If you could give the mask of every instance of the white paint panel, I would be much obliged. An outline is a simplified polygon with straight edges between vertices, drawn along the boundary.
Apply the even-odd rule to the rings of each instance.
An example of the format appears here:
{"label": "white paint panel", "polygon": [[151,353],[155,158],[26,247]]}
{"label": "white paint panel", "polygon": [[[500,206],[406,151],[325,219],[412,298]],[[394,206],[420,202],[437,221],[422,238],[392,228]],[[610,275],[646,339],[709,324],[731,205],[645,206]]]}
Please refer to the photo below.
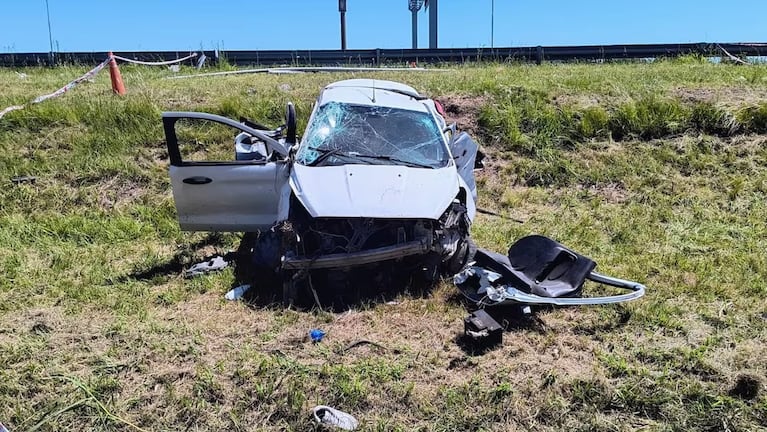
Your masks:
{"label": "white paint panel", "polygon": [[296,196],[312,216],[319,217],[419,218],[438,219],[450,204],[458,192],[459,184],[455,166],[451,165],[438,169],[419,168],[391,165],[360,165],[350,164],[338,166],[324,166],[314,167],[295,164],[290,178],[291,186]]}
{"label": "white paint panel", "polygon": [[[179,223],[183,231],[253,231],[269,228],[277,221],[283,187],[288,178],[288,166],[282,162],[263,164],[232,164],[188,166],[170,166],[170,175]],[[183,180],[192,177],[208,177],[212,182],[205,184],[186,184]]]}

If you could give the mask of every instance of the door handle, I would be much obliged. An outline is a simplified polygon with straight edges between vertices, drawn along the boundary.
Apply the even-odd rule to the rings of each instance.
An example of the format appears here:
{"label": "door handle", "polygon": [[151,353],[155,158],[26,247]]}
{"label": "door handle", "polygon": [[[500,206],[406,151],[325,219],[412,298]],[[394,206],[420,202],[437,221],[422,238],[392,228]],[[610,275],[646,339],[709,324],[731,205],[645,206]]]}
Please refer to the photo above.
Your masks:
{"label": "door handle", "polygon": [[185,178],[181,181],[186,184],[195,185],[201,185],[210,183],[213,181],[211,178],[202,176],[195,176],[191,177]]}

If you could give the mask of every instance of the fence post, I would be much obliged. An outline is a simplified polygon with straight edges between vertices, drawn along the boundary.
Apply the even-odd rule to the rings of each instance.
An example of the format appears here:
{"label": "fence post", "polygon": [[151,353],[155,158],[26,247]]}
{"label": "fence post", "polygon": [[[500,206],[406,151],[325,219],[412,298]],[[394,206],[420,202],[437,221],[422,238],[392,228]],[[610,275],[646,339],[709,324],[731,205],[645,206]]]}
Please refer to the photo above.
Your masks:
{"label": "fence post", "polygon": [[543,47],[539,45],[536,49],[536,63],[537,65],[541,65],[543,60],[544,53],[543,52]]}

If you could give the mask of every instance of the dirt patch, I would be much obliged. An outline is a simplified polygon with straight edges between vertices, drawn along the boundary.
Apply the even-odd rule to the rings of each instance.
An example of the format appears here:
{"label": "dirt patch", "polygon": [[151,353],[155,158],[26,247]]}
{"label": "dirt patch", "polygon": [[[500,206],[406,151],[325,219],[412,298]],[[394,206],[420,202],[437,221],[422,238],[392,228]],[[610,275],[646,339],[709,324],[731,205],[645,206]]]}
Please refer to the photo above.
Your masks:
{"label": "dirt patch", "polygon": [[560,94],[553,96],[551,102],[558,107],[572,107],[582,109],[594,107],[599,107],[606,108],[610,106],[617,105],[620,100],[619,98],[612,96],[588,94]]}
{"label": "dirt patch", "polygon": [[134,202],[141,198],[146,192],[145,187],[131,180],[118,177],[114,177],[98,183],[97,192],[99,197],[98,201],[101,208],[109,210],[119,207],[125,206]]}
{"label": "dirt patch", "polygon": [[747,400],[753,400],[758,396],[762,386],[762,381],[760,377],[753,374],[742,374],[737,377],[734,387],[730,391],[730,395]]}
{"label": "dirt patch", "polygon": [[[371,309],[353,310],[336,314],[317,314],[302,312],[247,308],[235,303],[221,302],[219,293],[208,293],[178,305],[171,310],[157,309],[158,318],[173,326],[179,326],[199,336],[205,359],[211,363],[227,358],[233,347],[247,341],[258,346],[260,351],[283,354],[307,366],[320,366],[328,362],[328,355],[345,364],[383,358],[395,363],[404,362],[410,364],[402,374],[424,392],[435,392],[440,385],[449,385],[477,380],[490,383],[497,378],[495,371],[502,371],[520,380],[540,377],[554,370],[566,377],[586,377],[594,372],[593,340],[585,336],[572,334],[576,311],[558,311],[546,314],[541,318],[552,326],[546,330],[512,329],[503,336],[509,340],[501,347],[483,355],[481,364],[470,360],[455,341],[462,331],[463,308],[448,304],[444,298],[451,288],[444,286],[427,299],[402,297],[394,304],[380,304]],[[312,344],[307,336],[311,328],[320,328],[328,334],[321,344]],[[329,349],[332,354],[318,355]],[[552,339],[551,330],[559,335]],[[418,366],[422,362],[430,367]]]}
{"label": "dirt patch", "polygon": [[687,103],[706,102],[721,104],[730,107],[740,107],[746,105],[751,105],[761,103],[767,101],[767,88],[745,87],[700,88],[681,87],[677,87],[671,90],[671,95],[678,98]]}
{"label": "dirt patch", "polygon": [[443,96],[438,99],[443,106],[445,111],[448,124],[454,122],[458,125],[458,130],[462,130],[467,132],[474,137],[478,136],[479,128],[478,122],[479,114],[483,106],[488,102],[488,98],[484,96],[477,96],[455,95],[453,96]]}

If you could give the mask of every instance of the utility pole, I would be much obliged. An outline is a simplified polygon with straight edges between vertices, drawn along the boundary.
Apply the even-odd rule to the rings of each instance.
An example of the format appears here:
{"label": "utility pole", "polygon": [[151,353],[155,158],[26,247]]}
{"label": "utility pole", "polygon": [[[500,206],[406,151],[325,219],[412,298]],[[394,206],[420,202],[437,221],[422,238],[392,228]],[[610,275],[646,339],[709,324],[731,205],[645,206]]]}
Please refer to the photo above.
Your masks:
{"label": "utility pole", "polygon": [[429,49],[436,49],[438,46],[438,42],[437,38],[438,32],[438,0],[431,0],[428,2],[429,12]]}
{"label": "utility pole", "polygon": [[49,4],[48,0],[45,0],[47,19],[48,30],[49,36],[49,44],[50,49],[49,54],[49,60],[52,66],[54,62],[54,51],[52,35],[49,8]]}
{"label": "utility pole", "polygon": [[338,6],[340,15],[340,21],[341,43],[341,50],[346,50],[346,25],[345,14],[347,10],[347,4],[346,0],[339,0]]}

